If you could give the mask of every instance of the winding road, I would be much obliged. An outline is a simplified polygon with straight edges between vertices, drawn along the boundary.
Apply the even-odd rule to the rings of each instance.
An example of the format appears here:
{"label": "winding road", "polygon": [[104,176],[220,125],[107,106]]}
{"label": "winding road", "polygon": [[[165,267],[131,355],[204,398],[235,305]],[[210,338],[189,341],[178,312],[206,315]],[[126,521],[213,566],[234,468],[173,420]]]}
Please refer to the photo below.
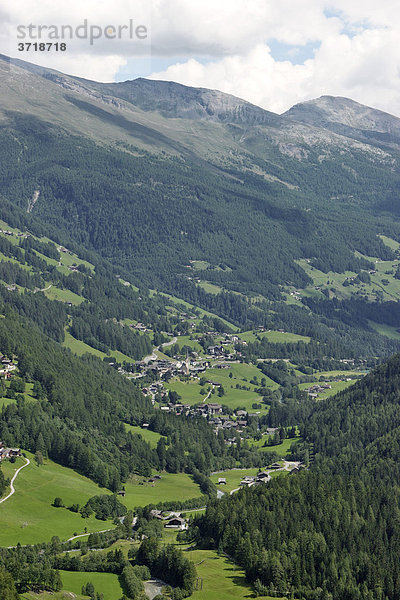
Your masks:
{"label": "winding road", "polygon": [[[158,346],[153,348],[153,350],[152,354],[147,356],[143,358],[143,362],[147,364],[152,361],[154,361],[158,359],[157,355],[155,353],[156,350],[158,350]],[[177,342],[177,338],[176,336],[171,340],[160,345],[164,348],[172,345],[176,343]]]}
{"label": "winding road", "polygon": [[18,468],[11,480],[10,485],[10,493],[4,498],[0,500],[0,504],[4,502],[10,498],[15,492],[14,485],[13,485],[17,476],[21,470],[30,464],[30,460],[28,458],[24,457],[26,462],[25,463],[25,464]]}

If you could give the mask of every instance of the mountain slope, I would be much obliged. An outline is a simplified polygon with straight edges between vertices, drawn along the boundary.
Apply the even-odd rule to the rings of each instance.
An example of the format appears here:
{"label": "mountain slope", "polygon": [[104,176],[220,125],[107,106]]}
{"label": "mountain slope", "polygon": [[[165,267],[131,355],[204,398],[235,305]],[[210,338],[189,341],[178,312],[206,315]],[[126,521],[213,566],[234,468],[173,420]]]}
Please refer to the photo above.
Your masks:
{"label": "mountain slope", "polygon": [[327,129],[341,135],[368,143],[384,147],[398,148],[400,144],[400,119],[389,114],[360,104],[350,99],[338,97],[322,96],[321,98],[298,104],[287,111],[283,116],[295,121],[310,125]]}
{"label": "mountain slope", "polygon": [[[332,131],[311,102],[307,109],[312,124],[300,121],[305,108],[297,107],[293,114],[278,116],[221,92],[188,88],[174,83],[140,80],[115,84],[99,84],[3,57],[0,61],[1,172],[0,177],[5,214],[12,206],[26,212],[34,194],[39,193],[33,207],[33,216],[68,238],[99,252],[119,269],[126,269],[136,281],[194,300],[202,281],[190,261],[204,261],[208,266],[202,278],[226,291],[232,290],[248,296],[259,294],[269,299],[284,299],[283,291],[308,288],[312,280],[301,265],[301,258],[324,273],[372,270],[372,259],[394,260],[395,254],[377,234],[400,240],[397,197],[400,182],[398,146],[383,147],[372,135],[363,141]],[[380,124],[381,112],[351,103],[352,126],[368,127],[376,120],[380,128],[375,137],[386,132]],[[390,117],[390,129],[395,137],[399,120]],[[342,108],[330,119],[345,122]],[[342,105],[342,99],[330,100],[327,104]]]}

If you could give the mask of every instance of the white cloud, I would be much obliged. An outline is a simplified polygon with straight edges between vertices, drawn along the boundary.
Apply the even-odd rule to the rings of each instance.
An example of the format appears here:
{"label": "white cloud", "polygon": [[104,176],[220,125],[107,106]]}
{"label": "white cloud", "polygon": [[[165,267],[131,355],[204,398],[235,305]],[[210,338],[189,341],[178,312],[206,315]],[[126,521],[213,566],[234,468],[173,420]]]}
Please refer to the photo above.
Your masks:
{"label": "white cloud", "polygon": [[[400,53],[398,41],[400,34],[400,9],[396,0],[273,0],[204,0],[200,3],[189,0],[116,0],[110,3],[93,0],[56,3],[52,0],[13,0],[0,0],[0,13],[6,25],[0,33],[0,51],[69,73],[102,81],[112,80],[129,59],[136,56],[181,57],[180,61],[161,72],[152,73],[151,78],[170,79],[189,85],[214,88],[237,95],[271,110],[280,112],[297,102],[324,94],[343,95],[400,115]],[[148,25],[150,35],[145,43],[122,40],[99,39],[91,48],[85,40],[70,42],[66,53],[18,53],[16,49],[15,28],[17,24],[39,23],[80,24],[84,18],[97,25],[122,24],[131,18]],[[296,47],[312,43],[317,47],[314,55],[301,64],[276,60],[270,50],[271,41],[293,46],[291,55],[290,48],[285,56],[297,56]]]}
{"label": "white cloud", "polygon": [[[173,65],[163,72],[153,73],[150,78],[176,81],[188,85],[214,88],[243,98],[270,110],[282,112],[297,102],[317,97],[324,94],[346,96],[400,116],[400,47],[398,42],[400,25],[394,15],[390,26],[389,20],[382,27],[382,12],[375,17],[379,22],[379,26],[366,28],[358,26],[351,36],[341,32],[343,24],[338,18],[324,18],[332,22],[329,28],[325,28],[325,35],[316,37],[321,42],[313,57],[300,65],[274,60],[267,43],[259,43],[246,52],[238,53],[202,64],[194,59]],[[282,35],[280,40],[299,44],[298,38]],[[354,10],[354,18],[359,23],[360,12]],[[303,42],[315,40],[315,35],[304,38]]]}

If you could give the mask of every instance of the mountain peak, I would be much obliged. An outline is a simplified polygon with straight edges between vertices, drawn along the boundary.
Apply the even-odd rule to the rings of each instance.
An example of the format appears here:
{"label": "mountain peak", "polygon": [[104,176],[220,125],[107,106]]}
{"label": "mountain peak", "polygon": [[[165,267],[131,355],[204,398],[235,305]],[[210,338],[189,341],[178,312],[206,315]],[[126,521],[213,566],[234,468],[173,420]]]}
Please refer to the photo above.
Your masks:
{"label": "mountain peak", "polygon": [[131,103],[145,111],[156,111],[168,118],[182,118],[196,120],[204,120],[268,125],[281,119],[278,115],[263,109],[244,100],[218,90],[190,87],[176,82],[153,80],[142,78],[122,82],[107,84],[92,84],[93,87],[101,86],[102,91]]}
{"label": "mountain peak", "polygon": [[386,146],[400,143],[400,119],[383,111],[366,106],[348,98],[324,95],[319,98],[303,102],[295,105],[281,116],[298,122],[328,129],[336,133],[360,140],[369,142],[373,139],[380,144]]}

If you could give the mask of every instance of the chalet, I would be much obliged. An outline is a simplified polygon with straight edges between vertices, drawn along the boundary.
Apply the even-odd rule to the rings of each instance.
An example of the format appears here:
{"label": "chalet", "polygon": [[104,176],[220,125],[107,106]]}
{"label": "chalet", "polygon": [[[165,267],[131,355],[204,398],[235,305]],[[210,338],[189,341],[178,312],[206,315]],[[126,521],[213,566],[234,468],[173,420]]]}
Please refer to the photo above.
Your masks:
{"label": "chalet", "polygon": [[237,417],[246,417],[247,415],[247,411],[245,410],[237,410],[236,413]]}
{"label": "chalet", "polygon": [[282,467],[283,466],[279,463],[276,462],[274,463],[268,468],[273,469],[281,469]]}
{"label": "chalet", "polygon": [[4,447],[4,443],[0,448],[0,461],[8,458],[17,457],[21,456],[21,452],[19,448],[8,448]]}
{"label": "chalet", "polygon": [[240,483],[241,486],[246,487],[250,487],[254,485],[255,481],[256,480],[252,477],[250,477],[246,476]]}
{"label": "chalet", "polygon": [[222,413],[222,406],[218,404],[214,403],[209,403],[204,405],[208,414],[211,415]]}
{"label": "chalet", "polygon": [[233,421],[228,420],[224,420],[222,426],[223,429],[231,429],[236,427],[237,425],[237,423]]}
{"label": "chalet", "polygon": [[218,485],[226,485],[226,478],[218,478],[217,486]]}
{"label": "chalet", "polygon": [[220,355],[224,353],[224,349],[223,345],[216,345],[214,346],[209,346],[207,349],[207,350],[210,355]]}
{"label": "chalet", "polygon": [[256,483],[267,483],[271,480],[271,476],[266,472],[259,472],[256,478]]}
{"label": "chalet", "polygon": [[188,525],[186,521],[181,517],[175,517],[171,519],[165,524],[165,528],[169,528],[181,530],[181,531],[187,529]]}
{"label": "chalet", "polygon": [[300,471],[305,469],[305,466],[302,464],[300,464],[291,469],[289,474],[296,474],[300,472]]}

